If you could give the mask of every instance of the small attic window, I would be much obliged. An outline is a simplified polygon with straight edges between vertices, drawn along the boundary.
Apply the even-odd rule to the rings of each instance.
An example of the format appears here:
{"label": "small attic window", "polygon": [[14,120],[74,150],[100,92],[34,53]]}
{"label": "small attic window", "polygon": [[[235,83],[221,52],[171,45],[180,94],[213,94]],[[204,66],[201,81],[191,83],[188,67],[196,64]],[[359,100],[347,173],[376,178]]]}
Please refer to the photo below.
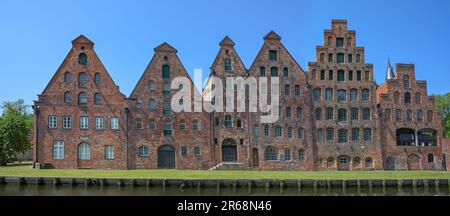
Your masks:
{"label": "small attic window", "polygon": [[88,61],[87,55],[85,53],[81,53],[80,55],[79,53],[78,63],[83,65],[87,65]]}
{"label": "small attic window", "polygon": [[165,55],[163,59],[165,60],[163,61],[165,61],[169,60],[168,59],[167,55],[166,57]]}

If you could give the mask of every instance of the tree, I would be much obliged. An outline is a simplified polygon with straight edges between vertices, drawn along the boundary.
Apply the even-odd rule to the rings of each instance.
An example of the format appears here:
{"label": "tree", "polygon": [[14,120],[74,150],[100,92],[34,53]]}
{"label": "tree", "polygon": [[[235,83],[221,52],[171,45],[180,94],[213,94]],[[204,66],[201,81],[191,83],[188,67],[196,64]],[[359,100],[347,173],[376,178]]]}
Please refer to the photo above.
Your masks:
{"label": "tree", "polygon": [[9,162],[15,160],[15,152],[24,152],[30,149],[30,145],[29,134],[32,127],[32,115],[29,111],[29,106],[25,105],[23,100],[18,100],[13,102],[4,102],[1,107],[3,109],[3,113],[0,119],[0,165],[5,165]]}
{"label": "tree", "polygon": [[443,131],[445,139],[446,138],[450,138],[450,93],[448,93],[444,95],[435,95],[436,103],[436,107],[438,111],[439,111],[441,115]]}

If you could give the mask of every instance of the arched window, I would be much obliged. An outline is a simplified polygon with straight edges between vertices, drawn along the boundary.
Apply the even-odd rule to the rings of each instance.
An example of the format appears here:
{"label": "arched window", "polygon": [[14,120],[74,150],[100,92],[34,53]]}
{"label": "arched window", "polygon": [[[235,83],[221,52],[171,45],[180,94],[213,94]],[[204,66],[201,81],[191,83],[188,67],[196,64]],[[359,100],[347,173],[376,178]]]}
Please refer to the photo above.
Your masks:
{"label": "arched window", "polygon": [[332,128],[327,128],[326,135],[327,142],[328,141],[333,141],[334,139],[334,129]]}
{"label": "arched window", "polygon": [[278,68],[276,67],[272,67],[270,68],[271,72],[271,76],[274,77],[278,77]]}
{"label": "arched window", "polygon": [[406,92],[404,96],[404,100],[405,104],[410,104],[411,102],[411,93],[407,92]]}
{"label": "arched window", "polygon": [[139,147],[139,156],[142,157],[147,157],[149,156],[149,152],[148,147],[144,146],[140,146],[142,147]]}
{"label": "arched window", "polygon": [[299,152],[299,159],[300,161],[304,161],[305,159],[305,153],[304,149],[300,149]]}
{"label": "arched window", "polygon": [[94,96],[94,104],[98,105],[102,103],[102,95],[99,93],[95,93]]}
{"label": "arched window", "polygon": [[364,141],[371,141],[372,139],[372,132],[370,128],[366,128],[365,130],[364,128]]}
{"label": "arched window", "polygon": [[154,99],[150,99],[148,103],[148,108],[151,110],[155,110],[156,108],[156,101]]}
{"label": "arched window", "polygon": [[64,102],[67,103],[71,103],[72,101],[72,93],[70,92],[65,92],[64,95]]}
{"label": "arched window", "polygon": [[434,163],[435,162],[434,155],[430,153],[429,155],[428,153],[428,162],[430,163]]}
{"label": "arched window", "polygon": [[418,91],[415,95],[415,102],[417,105],[421,104],[421,95]]}
{"label": "arched window", "polygon": [[321,89],[314,89],[313,91],[313,95],[314,101],[318,102],[319,101],[321,100]]}
{"label": "arched window", "polygon": [[359,141],[359,129],[357,128],[353,128],[352,131],[352,141]]}
{"label": "arched window", "polygon": [[81,160],[90,160],[91,158],[90,149],[90,145],[86,143],[83,143],[78,146],[78,159]]}
{"label": "arched window", "polygon": [[278,160],[277,153],[276,149],[272,147],[267,147],[265,150],[264,156],[266,161],[274,161]]}
{"label": "arched window", "polygon": [[163,80],[170,80],[170,66],[168,65],[163,65],[162,68],[162,76]]}
{"label": "arched window", "polygon": [[97,84],[97,85],[102,83],[102,78],[100,73],[96,72],[94,75],[94,83]]}
{"label": "arched window", "polygon": [[86,54],[84,53],[80,53],[78,59],[78,63],[84,65],[86,65],[88,63],[88,59]]}
{"label": "arched window", "polygon": [[338,121],[342,122],[343,121],[347,121],[347,110],[345,109],[339,109],[338,112]]}
{"label": "arched window", "polygon": [[412,121],[413,117],[413,113],[411,109],[408,109],[407,112],[407,121]]}
{"label": "arched window", "polygon": [[364,101],[368,101],[369,99],[369,93],[370,95],[369,90],[365,89],[362,91],[362,100]]}
{"label": "arched window", "polygon": [[344,129],[340,129],[338,133],[338,141],[339,143],[343,143],[348,142],[348,131]]}
{"label": "arched window", "polygon": [[326,111],[326,120],[333,120],[334,118],[334,109],[332,108],[327,108]]}
{"label": "arched window", "polygon": [[416,115],[417,121],[421,122],[423,119],[423,111],[422,110],[418,110]]}
{"label": "arched window", "polygon": [[333,90],[331,88],[327,88],[325,91],[325,100],[329,101],[333,100]]}
{"label": "arched window", "polygon": [[302,118],[302,108],[301,107],[297,107],[296,112],[297,119],[301,120]]}
{"label": "arched window", "polygon": [[72,82],[72,78],[71,73],[67,71],[66,73],[65,71],[64,77],[64,81],[65,83],[69,83]]}
{"label": "arched window", "polygon": [[408,75],[405,75],[403,78],[403,85],[405,89],[406,89],[410,87],[410,83],[409,79],[410,79]]}
{"label": "arched window", "polygon": [[427,120],[429,123],[433,122],[433,111],[429,110],[427,113]]}
{"label": "arched window", "polygon": [[230,115],[226,115],[225,118],[225,125],[227,128],[231,128],[233,127],[233,123],[232,118]]}
{"label": "arched window", "polygon": [[322,129],[318,129],[317,132],[317,138],[318,142],[323,142],[323,138],[324,138],[323,134],[323,130]]}
{"label": "arched window", "polygon": [[148,88],[150,92],[151,90],[151,92],[156,90],[156,83],[152,80],[151,79],[148,83]]}
{"label": "arched window", "polygon": [[395,93],[394,91],[394,101],[397,105],[399,102],[400,97],[399,99],[400,95],[400,94],[397,90]]}
{"label": "arched window", "polygon": [[357,101],[357,96],[358,94],[356,89],[351,89],[350,91],[351,97],[351,101]]}
{"label": "arched window", "polygon": [[339,101],[346,101],[346,90],[338,90],[337,95],[338,102]]}
{"label": "arched window", "polygon": [[86,85],[88,80],[88,77],[86,73],[85,72],[81,72],[79,75],[78,80],[79,85]]}
{"label": "arched window", "polygon": [[88,101],[86,93],[82,92],[78,95],[78,103],[81,104],[87,104]]}
{"label": "arched window", "polygon": [[373,167],[373,159],[371,157],[367,157],[365,160],[365,166],[366,168],[370,168]]}
{"label": "arched window", "polygon": [[315,116],[316,120],[322,120],[322,110],[319,108],[318,107],[315,111]]}

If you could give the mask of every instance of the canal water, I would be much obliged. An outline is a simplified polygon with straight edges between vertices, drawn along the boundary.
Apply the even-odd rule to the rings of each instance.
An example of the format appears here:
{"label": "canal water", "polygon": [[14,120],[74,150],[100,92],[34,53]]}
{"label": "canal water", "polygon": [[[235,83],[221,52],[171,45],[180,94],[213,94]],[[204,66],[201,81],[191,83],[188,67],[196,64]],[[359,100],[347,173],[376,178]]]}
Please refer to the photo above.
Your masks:
{"label": "canal water", "polygon": [[243,187],[239,188],[190,188],[182,189],[175,187],[119,187],[109,186],[101,187],[79,186],[46,186],[26,185],[6,184],[0,186],[0,196],[450,196],[450,192],[448,187],[405,187],[401,188],[393,187],[375,187],[371,188],[363,187],[359,189],[355,187],[343,188],[286,188],[282,189],[278,188],[247,188]]}

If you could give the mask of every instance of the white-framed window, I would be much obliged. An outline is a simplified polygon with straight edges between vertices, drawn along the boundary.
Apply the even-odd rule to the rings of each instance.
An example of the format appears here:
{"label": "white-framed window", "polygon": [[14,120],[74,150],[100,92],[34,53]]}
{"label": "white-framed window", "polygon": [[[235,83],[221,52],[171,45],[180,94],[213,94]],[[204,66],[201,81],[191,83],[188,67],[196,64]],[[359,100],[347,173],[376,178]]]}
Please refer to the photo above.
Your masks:
{"label": "white-framed window", "polygon": [[64,160],[64,141],[54,141],[53,146],[53,159],[56,160]]}
{"label": "white-framed window", "polygon": [[91,158],[90,149],[90,145],[86,143],[83,143],[78,146],[78,159],[81,160],[90,160]]}
{"label": "white-framed window", "polygon": [[85,116],[81,116],[80,119],[80,129],[89,129],[89,117]]}
{"label": "white-framed window", "polygon": [[62,119],[62,125],[63,129],[71,129],[72,125],[72,117],[70,116],[63,116]]}
{"label": "white-framed window", "polygon": [[52,129],[57,128],[57,116],[51,115],[49,116],[48,117],[48,127]]}
{"label": "white-framed window", "polygon": [[200,122],[198,120],[194,120],[193,122],[193,126],[192,130],[195,131],[199,131],[200,129]]}
{"label": "white-framed window", "polygon": [[149,155],[149,151],[148,147],[144,146],[140,146],[142,147],[139,147],[139,156],[142,157],[148,157]]}
{"label": "white-framed window", "polygon": [[114,146],[110,145],[106,145],[104,151],[105,156],[105,160],[114,160]]}
{"label": "white-framed window", "polygon": [[111,123],[110,127],[111,125],[111,130],[119,130],[119,118],[115,117],[112,117],[111,120],[110,125]]}
{"label": "white-framed window", "polygon": [[181,155],[183,156],[187,156],[188,152],[188,151],[187,147],[182,147],[181,150]]}
{"label": "white-framed window", "polygon": [[96,130],[103,130],[104,128],[104,118],[100,117],[95,117],[95,126]]}

